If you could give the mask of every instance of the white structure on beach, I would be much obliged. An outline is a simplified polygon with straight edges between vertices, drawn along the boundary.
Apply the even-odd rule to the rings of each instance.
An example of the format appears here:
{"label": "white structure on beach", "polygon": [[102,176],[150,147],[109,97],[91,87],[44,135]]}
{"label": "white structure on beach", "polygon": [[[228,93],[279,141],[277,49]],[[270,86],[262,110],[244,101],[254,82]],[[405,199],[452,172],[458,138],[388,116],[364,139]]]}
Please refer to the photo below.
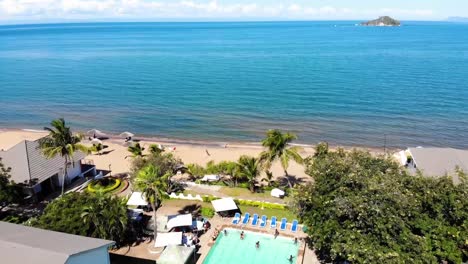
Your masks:
{"label": "white structure on beach", "polygon": [[465,172],[468,172],[468,151],[464,150],[449,148],[432,148],[434,147],[426,148],[419,147],[415,148],[409,148],[405,151],[402,151],[396,154],[397,158],[402,165],[406,166],[411,173],[415,173],[420,170],[424,176],[431,177],[438,177],[446,175],[452,176],[455,183],[459,183],[460,180],[456,172],[457,168]]}
{"label": "white structure on beach", "polygon": [[[41,152],[38,141],[24,140],[7,150],[0,151],[0,157],[4,165],[11,168],[11,179],[16,183],[25,185],[26,193],[32,197],[40,193],[45,196],[55,191],[59,190],[62,185],[64,170],[64,159],[60,156],[48,160]],[[92,176],[96,175],[96,170],[94,165],[82,164],[82,160],[87,156],[81,152],[76,152],[72,161],[67,164],[68,176],[65,180],[65,184],[69,184],[77,177],[82,177],[86,175]]]}
{"label": "white structure on beach", "polygon": [[13,263],[56,264],[110,264],[108,247],[114,244],[113,241],[91,238],[52,231],[18,225],[4,222],[0,222],[0,249],[1,263]]}

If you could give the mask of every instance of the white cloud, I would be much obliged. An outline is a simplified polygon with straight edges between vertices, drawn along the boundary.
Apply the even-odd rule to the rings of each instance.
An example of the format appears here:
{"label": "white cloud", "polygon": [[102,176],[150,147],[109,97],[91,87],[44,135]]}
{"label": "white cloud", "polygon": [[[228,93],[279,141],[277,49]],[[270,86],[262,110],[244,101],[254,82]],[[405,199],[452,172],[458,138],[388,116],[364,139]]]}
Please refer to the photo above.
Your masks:
{"label": "white cloud", "polygon": [[347,19],[372,17],[382,15],[391,15],[409,17],[429,17],[435,14],[430,9],[421,9],[413,10],[407,9],[385,8],[374,10],[357,10],[350,8],[340,8],[332,6],[315,6],[311,4],[301,4],[292,2],[288,5],[284,5],[275,1],[258,3],[254,1],[240,4],[234,3],[228,3],[216,0],[0,0],[0,21],[29,20],[56,20],[65,19],[69,20],[78,19],[111,19],[115,18],[122,19],[147,19],[154,20],[170,18],[203,19],[218,19],[269,18],[310,19]]}

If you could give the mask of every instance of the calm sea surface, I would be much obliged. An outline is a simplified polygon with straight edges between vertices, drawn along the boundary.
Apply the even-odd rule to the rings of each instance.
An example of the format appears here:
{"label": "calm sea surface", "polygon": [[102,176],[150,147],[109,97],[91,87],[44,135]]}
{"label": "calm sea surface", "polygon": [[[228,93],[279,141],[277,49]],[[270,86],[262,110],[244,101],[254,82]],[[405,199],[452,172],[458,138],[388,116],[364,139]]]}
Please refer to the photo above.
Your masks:
{"label": "calm sea surface", "polygon": [[127,23],[0,26],[0,127],[41,128],[54,118],[64,117],[79,129],[96,128],[112,132],[130,131],[146,135],[197,140],[236,141],[255,141],[261,138],[265,130],[272,128],[291,130],[299,135],[301,143],[314,144],[320,141],[349,145],[383,146],[385,136],[388,146],[444,146],[468,148],[468,24],[409,22],[400,28],[358,27],[352,22],[195,23]]}

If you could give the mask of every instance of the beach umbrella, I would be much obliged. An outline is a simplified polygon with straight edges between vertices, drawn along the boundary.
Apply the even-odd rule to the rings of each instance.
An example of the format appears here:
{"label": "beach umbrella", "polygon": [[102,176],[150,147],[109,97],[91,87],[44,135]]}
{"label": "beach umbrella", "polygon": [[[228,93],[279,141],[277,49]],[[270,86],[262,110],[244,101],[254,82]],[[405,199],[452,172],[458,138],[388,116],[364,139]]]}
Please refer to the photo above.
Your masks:
{"label": "beach umbrella", "polygon": [[102,144],[102,141],[97,138],[95,138],[91,140],[91,142],[93,145]]}
{"label": "beach umbrella", "polygon": [[92,129],[88,131],[87,132],[86,134],[91,136],[96,135],[105,135],[104,133],[99,130],[95,129]]}
{"label": "beach umbrella", "polygon": [[130,138],[134,136],[134,134],[130,132],[126,132],[128,131],[121,133],[119,136],[121,137]]}

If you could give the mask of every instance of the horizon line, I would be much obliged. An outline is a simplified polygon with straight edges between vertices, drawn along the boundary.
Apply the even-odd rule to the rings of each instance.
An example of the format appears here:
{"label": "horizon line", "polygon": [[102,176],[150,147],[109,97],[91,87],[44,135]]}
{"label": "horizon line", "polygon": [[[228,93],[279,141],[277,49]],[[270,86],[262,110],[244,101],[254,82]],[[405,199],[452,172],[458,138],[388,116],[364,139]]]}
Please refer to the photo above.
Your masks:
{"label": "horizon line", "polygon": [[[0,22],[0,26],[10,26],[33,25],[42,25],[65,24],[107,24],[130,23],[250,23],[254,22],[259,23],[284,22],[334,22],[332,21],[341,22],[358,22],[356,21],[364,22],[368,20],[364,19],[293,19],[289,20],[285,19],[281,20],[281,19],[276,20],[274,19],[270,20],[264,19],[266,20],[184,20],[169,20],[124,20],[121,21],[117,20],[113,21],[111,20],[79,21],[48,21],[41,22],[37,21],[14,23],[4,23]],[[398,20],[404,22],[454,22],[449,20],[450,17],[443,19],[436,19],[426,20],[410,19]]]}

